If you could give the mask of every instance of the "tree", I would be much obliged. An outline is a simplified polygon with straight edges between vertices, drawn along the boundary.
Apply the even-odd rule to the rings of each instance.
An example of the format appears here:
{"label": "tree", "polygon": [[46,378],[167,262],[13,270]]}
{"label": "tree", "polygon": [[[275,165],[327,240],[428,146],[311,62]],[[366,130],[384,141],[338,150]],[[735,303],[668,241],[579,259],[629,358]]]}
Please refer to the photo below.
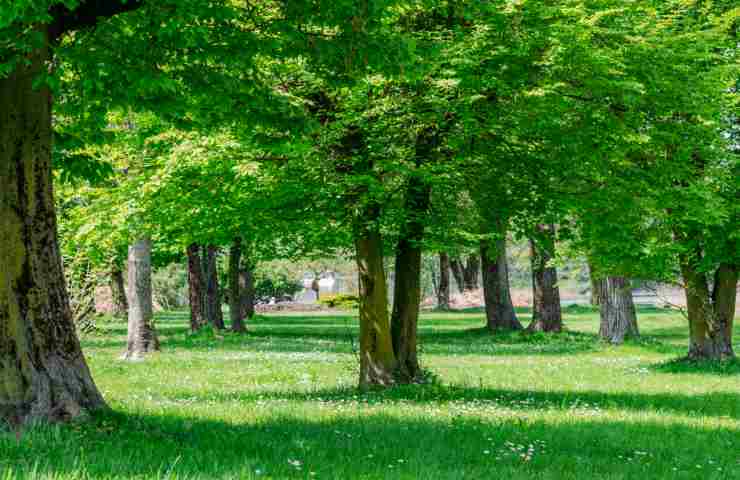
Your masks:
{"label": "tree", "polygon": [[553,258],[555,245],[554,236],[556,227],[552,224],[547,225],[539,224],[537,228],[539,235],[530,239],[530,248],[532,271],[533,311],[532,323],[527,327],[528,331],[558,332],[562,330],[563,325],[556,267],[549,264]]}
{"label": "tree", "polygon": [[221,288],[219,284],[218,265],[218,248],[214,245],[208,245],[203,247],[202,253],[204,261],[205,285],[205,309],[207,322],[214,328],[220,330],[225,329],[223,316]]}
{"label": "tree", "polygon": [[437,287],[437,307],[441,310],[450,310],[450,262],[449,255],[443,252],[439,254],[439,283]]}
{"label": "tree", "polygon": [[203,262],[201,258],[201,246],[196,243],[192,243],[187,247],[188,271],[188,286],[189,298],[190,320],[190,328],[193,333],[197,331],[207,323],[205,319],[205,307],[204,303],[205,295],[205,276],[203,270]]}
{"label": "tree", "polygon": [[[75,334],[62,270],[52,185],[51,163],[52,141],[52,97],[50,88],[37,80],[45,75],[47,66],[52,64],[50,45],[66,32],[95,24],[99,18],[109,17],[141,6],[139,1],[83,2],[73,11],[54,2],[22,2],[0,22],[2,41],[20,31],[31,31],[20,47],[28,61],[20,61],[21,52],[3,55],[0,85],[0,185],[4,185],[0,197],[0,231],[6,243],[0,254],[0,263],[9,266],[0,270],[0,325],[5,326],[0,333],[0,364],[5,365],[0,374],[5,387],[0,393],[0,403],[10,406],[21,423],[39,420],[56,420],[78,416],[83,410],[103,408],[105,404],[91,377]],[[50,19],[47,14],[48,8],[53,6]]]}
{"label": "tree", "polygon": [[153,321],[152,277],[152,264],[151,255],[152,247],[150,239],[146,238],[137,241],[129,247],[128,269],[129,299],[128,331],[127,346],[123,358],[129,360],[142,360],[146,354],[159,350],[159,343],[157,333]]}
{"label": "tree", "polygon": [[504,236],[493,240],[481,240],[481,253],[485,304],[487,327],[490,331],[507,330],[519,330],[523,328],[516,316],[510,292],[508,273],[508,267],[506,261],[506,241]]}
{"label": "tree", "polygon": [[614,344],[622,344],[626,338],[634,338],[639,336],[635,307],[633,301],[631,286],[629,280],[623,277],[608,276],[602,279],[597,280],[600,284],[600,323],[599,336],[604,340]]}
{"label": "tree", "polygon": [[[241,333],[247,332],[244,324],[245,312],[244,303],[245,299],[242,293],[242,286],[243,280],[242,271],[242,241],[240,237],[236,237],[231,246],[229,253],[228,285],[229,291],[229,303],[231,324],[231,328],[234,332]],[[244,285],[245,289],[248,286]]]}

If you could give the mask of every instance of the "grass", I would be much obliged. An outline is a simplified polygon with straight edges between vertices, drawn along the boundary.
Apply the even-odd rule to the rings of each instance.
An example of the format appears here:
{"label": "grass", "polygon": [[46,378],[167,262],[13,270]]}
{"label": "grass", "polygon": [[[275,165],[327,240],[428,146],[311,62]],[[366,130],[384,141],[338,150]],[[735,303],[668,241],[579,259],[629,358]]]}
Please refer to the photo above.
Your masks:
{"label": "grass", "polygon": [[[118,361],[125,342],[125,324],[111,324],[102,332],[82,341],[96,380],[113,410],[74,425],[38,427],[24,435],[19,444],[11,433],[0,433],[0,480],[23,478],[78,479],[208,479],[212,478],[399,479],[546,479],[593,478],[604,479],[665,478],[740,479],[740,366],[733,364],[719,367],[676,362],[686,349],[687,323],[677,314],[658,309],[644,309],[639,313],[643,339],[618,347],[604,345],[597,340],[598,317],[591,309],[565,309],[569,332],[559,335],[487,334],[479,329],[484,319],[480,312],[424,314],[420,326],[423,363],[441,380],[437,383],[365,394],[356,392],[356,318],[346,315],[274,315],[256,318],[247,336],[206,333],[187,335],[187,316],[182,313],[166,313],[157,317],[164,350],[139,364]],[[736,331],[735,342],[740,346],[740,331]]]}

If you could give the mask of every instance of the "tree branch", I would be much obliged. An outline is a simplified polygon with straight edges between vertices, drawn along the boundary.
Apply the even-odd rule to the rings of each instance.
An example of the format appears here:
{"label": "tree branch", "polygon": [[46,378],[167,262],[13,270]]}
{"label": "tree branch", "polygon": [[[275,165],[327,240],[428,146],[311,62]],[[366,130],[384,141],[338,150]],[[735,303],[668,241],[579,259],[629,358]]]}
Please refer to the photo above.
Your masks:
{"label": "tree branch", "polygon": [[53,20],[49,27],[49,36],[51,41],[54,42],[60,38],[64,33],[90,27],[94,27],[101,18],[109,18],[121,13],[136,10],[144,5],[144,0],[83,0],[73,11],[62,5],[53,6],[50,12],[52,16]]}

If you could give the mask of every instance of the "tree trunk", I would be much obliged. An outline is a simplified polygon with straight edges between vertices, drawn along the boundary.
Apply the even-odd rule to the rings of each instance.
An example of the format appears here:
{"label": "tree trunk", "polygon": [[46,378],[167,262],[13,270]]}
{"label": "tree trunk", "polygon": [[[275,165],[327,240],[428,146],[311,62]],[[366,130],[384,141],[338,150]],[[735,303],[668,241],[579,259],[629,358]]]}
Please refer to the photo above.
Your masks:
{"label": "tree trunk", "polygon": [[430,190],[423,180],[413,176],[409,181],[406,194],[406,217],[396,250],[393,310],[391,320],[392,341],[398,367],[398,378],[404,382],[411,382],[419,378],[421,372],[418,361],[417,348],[417,329],[421,298],[421,284],[422,242],[424,234],[424,219],[428,211],[430,199]]}
{"label": "tree trunk", "polygon": [[83,411],[104,408],[105,403],[92,379],[78,341],[72,319],[57,238],[57,227],[53,195],[51,165],[51,95],[46,87],[33,88],[34,79],[45,69],[49,60],[48,49],[44,47],[27,55],[28,65],[21,62],[7,78],[0,78],[0,237],[1,241],[0,252],[0,422],[6,421],[17,427],[33,421],[57,421],[79,416]]}
{"label": "tree trunk", "polygon": [[599,279],[598,279],[593,267],[589,261],[588,265],[590,286],[591,286],[590,293],[590,304],[593,306],[599,306],[601,303],[601,299],[603,295],[602,288],[604,283]]}
{"label": "tree trunk", "polygon": [[519,330],[523,328],[516,316],[511,298],[506,257],[506,248],[505,237],[493,242],[483,240],[481,244],[481,253],[483,280],[483,285],[487,323],[487,328],[492,331],[503,330]]}
{"label": "tree trunk", "polygon": [[464,269],[463,265],[461,261],[458,257],[450,257],[450,269],[453,276],[456,284],[460,293],[463,293],[465,290]]}
{"label": "tree trunk", "polygon": [[203,301],[205,297],[205,282],[203,268],[203,264],[200,253],[201,248],[196,242],[187,247],[188,267],[189,305],[190,309],[190,324],[191,332],[197,332],[206,322]]}
{"label": "tree trunk", "polygon": [[151,257],[151,239],[141,239],[129,247],[128,262],[128,281],[129,305],[127,349],[123,356],[124,359],[137,360],[142,359],[148,353],[160,350],[156,330],[153,323],[153,308],[151,276],[152,272]]}
{"label": "tree trunk", "polygon": [[599,334],[602,339],[614,344],[622,344],[626,338],[639,336],[636,314],[634,306],[630,281],[624,277],[610,276],[600,280],[601,284],[599,288],[601,302],[600,317],[601,317]]}
{"label": "tree trunk", "polygon": [[479,274],[481,267],[480,259],[479,255],[470,255],[467,260],[467,264],[463,268],[462,274],[463,274],[464,291],[473,291],[480,288],[479,279]]}
{"label": "tree trunk", "polygon": [[113,315],[117,317],[127,317],[128,313],[128,304],[126,296],[126,289],[125,289],[123,272],[121,266],[116,265],[111,269],[110,285],[113,307]]}
{"label": "tree trunk", "polygon": [[437,295],[437,305],[440,310],[450,310],[450,260],[447,253],[440,253],[439,256],[440,274]]}
{"label": "tree trunk", "polygon": [[542,234],[542,238],[530,239],[530,247],[532,271],[533,297],[533,314],[532,321],[528,327],[528,331],[555,332],[561,332],[563,327],[559,290],[557,283],[557,273],[556,268],[548,265],[553,257],[555,248],[554,235],[555,229],[554,225],[541,225],[537,228]]}
{"label": "tree trunk", "polygon": [[684,281],[690,330],[690,340],[688,357],[692,359],[721,360],[735,357],[732,345],[732,331],[734,320],[738,275],[738,271],[736,267],[726,264],[721,264],[714,274],[714,285],[711,294],[706,275],[698,271],[694,262],[686,255],[682,255],[681,260],[681,270]]}
{"label": "tree trunk", "polygon": [[244,311],[242,307],[242,294],[240,282],[242,247],[241,238],[237,237],[234,240],[230,249],[229,262],[229,303],[230,309],[231,327],[234,332],[243,333],[247,331],[244,322]]}
{"label": "tree trunk", "polygon": [[396,362],[392,344],[387,301],[387,289],[383,263],[383,252],[381,234],[374,229],[361,228],[355,235],[356,258],[358,273],[360,304],[359,308],[360,330],[360,388],[393,385]]}
{"label": "tree trunk", "polygon": [[241,298],[240,302],[243,318],[250,319],[255,315],[255,302],[256,292],[253,272],[252,267],[247,261],[245,263],[240,271],[240,284]]}
{"label": "tree trunk", "polygon": [[208,245],[206,249],[206,298],[205,307],[207,321],[215,328],[219,330],[225,329],[223,314],[221,306],[221,298],[218,274],[217,260],[218,254],[217,246],[212,245]]}

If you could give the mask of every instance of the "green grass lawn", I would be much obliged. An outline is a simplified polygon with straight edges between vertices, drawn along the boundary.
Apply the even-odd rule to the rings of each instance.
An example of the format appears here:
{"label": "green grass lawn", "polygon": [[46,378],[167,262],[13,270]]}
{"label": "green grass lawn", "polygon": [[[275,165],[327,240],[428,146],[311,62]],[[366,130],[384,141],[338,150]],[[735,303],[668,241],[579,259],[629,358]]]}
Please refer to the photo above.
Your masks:
{"label": "green grass lawn", "polygon": [[[642,479],[665,478],[740,479],[740,365],[709,369],[670,362],[686,352],[687,323],[680,315],[655,309],[642,310],[639,320],[644,339],[619,348],[601,344],[596,337],[598,314],[566,308],[567,333],[556,336],[484,333],[482,313],[424,314],[420,327],[422,363],[439,378],[436,384],[398,388],[384,393],[357,393],[356,317],[345,315],[270,315],[253,320],[249,335],[187,335],[187,314],[170,312],[157,317],[164,350],[141,363],[119,361],[125,340],[125,324],[110,324],[103,333],[85,337],[83,344],[96,380],[113,410],[83,423],[38,428],[25,434],[19,444],[13,434],[0,433],[0,480],[22,478],[94,479],[111,478],[182,478],[431,479],[439,478],[468,479]],[[736,330],[735,343],[740,346],[740,330]]]}

